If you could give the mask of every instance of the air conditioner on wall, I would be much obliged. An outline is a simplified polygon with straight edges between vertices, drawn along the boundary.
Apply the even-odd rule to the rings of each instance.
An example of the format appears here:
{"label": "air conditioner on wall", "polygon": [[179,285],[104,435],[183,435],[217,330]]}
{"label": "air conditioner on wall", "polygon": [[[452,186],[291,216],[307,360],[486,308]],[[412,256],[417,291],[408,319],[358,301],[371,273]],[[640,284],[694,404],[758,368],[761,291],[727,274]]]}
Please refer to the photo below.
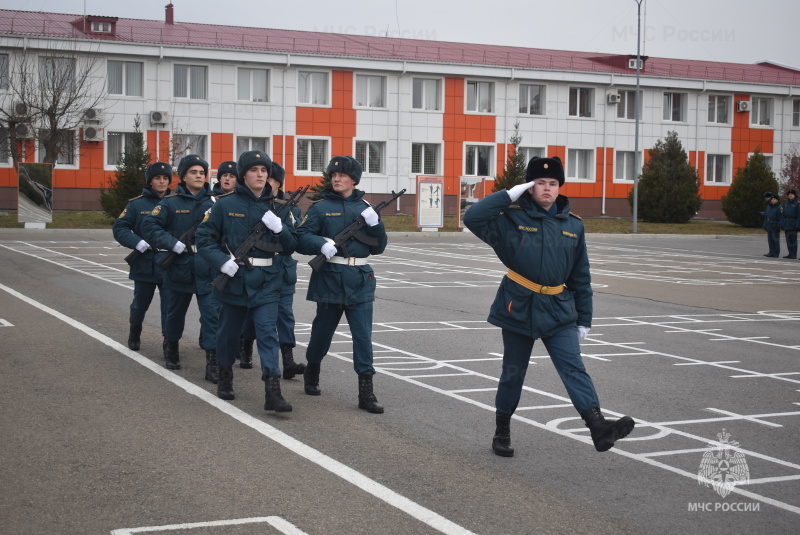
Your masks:
{"label": "air conditioner on wall", "polygon": [[83,128],[83,141],[91,141],[95,142],[104,140],[104,129],[92,126],[87,126]]}
{"label": "air conditioner on wall", "polygon": [[607,100],[608,104],[617,104],[621,101],[621,97],[618,93],[612,93],[607,95]]}
{"label": "air conditioner on wall", "polygon": [[31,124],[18,124],[15,129],[15,134],[17,139],[32,139],[34,136],[34,130]]}
{"label": "air conditioner on wall", "polygon": [[103,119],[103,110],[99,108],[87,108],[84,113],[83,118],[83,122],[101,122]]}
{"label": "air conditioner on wall", "polygon": [[30,112],[28,105],[22,102],[12,102],[12,114],[14,118],[24,118],[29,116]]}
{"label": "air conditioner on wall", "polygon": [[167,124],[168,120],[168,112],[164,111],[150,111],[150,119],[151,125],[161,124],[162,125]]}
{"label": "air conditioner on wall", "polygon": [[737,104],[737,110],[740,112],[746,112],[751,110],[751,105],[750,101],[738,101]]}

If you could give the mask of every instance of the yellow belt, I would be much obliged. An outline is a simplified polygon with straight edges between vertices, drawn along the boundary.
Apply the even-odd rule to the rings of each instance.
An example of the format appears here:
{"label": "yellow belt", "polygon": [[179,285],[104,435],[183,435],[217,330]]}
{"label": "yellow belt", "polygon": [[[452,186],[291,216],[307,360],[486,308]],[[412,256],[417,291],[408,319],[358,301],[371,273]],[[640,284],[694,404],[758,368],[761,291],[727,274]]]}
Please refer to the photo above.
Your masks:
{"label": "yellow belt", "polygon": [[561,293],[564,289],[566,285],[562,284],[557,286],[545,286],[534,283],[521,275],[509,269],[507,275],[508,278],[520,285],[534,292],[549,295],[555,295]]}

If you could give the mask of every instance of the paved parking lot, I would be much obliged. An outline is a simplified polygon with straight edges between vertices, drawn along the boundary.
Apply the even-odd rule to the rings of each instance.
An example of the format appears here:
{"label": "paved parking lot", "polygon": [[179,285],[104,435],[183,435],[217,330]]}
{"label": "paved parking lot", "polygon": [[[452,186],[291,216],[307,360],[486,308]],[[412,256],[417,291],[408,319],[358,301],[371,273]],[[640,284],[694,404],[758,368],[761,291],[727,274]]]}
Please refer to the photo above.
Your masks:
{"label": "paved parking lot", "polygon": [[[182,345],[183,369],[174,374],[161,367],[157,306],[149,313],[140,353],[125,348],[130,290],[124,254],[106,231],[15,231],[0,231],[0,352],[2,359],[4,482],[0,511],[14,533],[435,533],[795,533],[800,517],[800,432],[800,372],[797,336],[800,307],[793,292],[800,275],[800,262],[762,257],[766,239],[588,235],[595,293],[595,321],[581,349],[607,415],[630,414],[638,423],[633,434],[608,453],[597,454],[541,345],[536,343],[521,403],[512,423],[513,459],[492,455],[493,402],[502,349],[499,330],[484,321],[504,270],[489,249],[470,235],[394,235],[385,254],[373,259],[379,285],[375,310],[376,392],[387,413],[374,416],[358,410],[349,334],[343,324],[323,365],[321,398],[303,395],[301,381],[284,381],[284,393],[295,408],[289,416],[265,413],[259,372],[235,369],[236,401],[222,403],[203,379],[203,354],[196,344],[199,328],[193,308]],[[304,299],[309,270],[301,258],[295,309],[300,360],[315,308]],[[715,478],[723,484],[729,472],[742,480],[736,485],[710,484]]]}

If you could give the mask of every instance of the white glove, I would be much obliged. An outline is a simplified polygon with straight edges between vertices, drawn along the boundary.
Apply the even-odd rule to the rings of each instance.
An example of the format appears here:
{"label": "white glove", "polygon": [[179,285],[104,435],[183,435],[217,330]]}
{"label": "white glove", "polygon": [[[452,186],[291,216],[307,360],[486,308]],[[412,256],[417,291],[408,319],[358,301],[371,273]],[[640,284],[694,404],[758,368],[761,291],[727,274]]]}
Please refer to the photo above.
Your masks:
{"label": "white glove", "polygon": [[185,250],[187,246],[180,241],[179,241],[173,246],[172,251],[178,254],[182,254]]}
{"label": "white glove", "polygon": [[522,194],[534,185],[534,181],[532,181],[527,183],[514,186],[508,192],[510,198],[513,203],[520,198]]}
{"label": "white glove", "polygon": [[135,248],[138,252],[143,253],[150,247],[148,243],[144,240],[140,240],[136,246],[135,247]]}
{"label": "white glove", "polygon": [[579,340],[585,339],[588,335],[590,331],[590,327],[581,326],[577,326]]}
{"label": "white glove", "polygon": [[329,242],[325,242],[321,248],[321,253],[328,259],[335,255],[336,251],[336,246]]}
{"label": "white glove", "polygon": [[372,207],[369,207],[362,211],[360,215],[364,218],[365,222],[370,226],[376,226],[379,222],[379,217],[377,213]]}
{"label": "white glove", "polygon": [[232,277],[235,275],[239,268],[238,264],[232,259],[228,259],[220,268],[220,271],[230,277]]}
{"label": "white glove", "polygon": [[283,226],[280,218],[270,211],[268,211],[262,216],[261,220],[266,226],[270,230],[276,234],[282,232]]}

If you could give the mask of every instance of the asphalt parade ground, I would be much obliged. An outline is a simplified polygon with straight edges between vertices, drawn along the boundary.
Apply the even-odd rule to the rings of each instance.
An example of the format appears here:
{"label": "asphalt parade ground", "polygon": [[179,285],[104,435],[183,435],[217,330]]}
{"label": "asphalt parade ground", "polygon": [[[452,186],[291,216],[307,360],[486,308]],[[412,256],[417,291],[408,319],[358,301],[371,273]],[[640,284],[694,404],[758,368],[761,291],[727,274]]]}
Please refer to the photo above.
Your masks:
{"label": "asphalt parade ground", "polygon": [[[513,459],[494,456],[490,447],[494,426],[494,396],[502,353],[501,332],[484,321],[504,270],[490,249],[470,234],[391,235],[386,253],[371,259],[378,281],[374,328],[375,390],[386,414],[370,414],[357,408],[357,383],[346,322],[341,324],[321,373],[322,397],[304,395],[302,378],[282,381],[283,394],[295,409],[287,414],[266,413],[260,371],[234,368],[235,402],[218,400],[215,386],[204,380],[204,353],[198,346],[199,325],[196,306],[192,304],[181,348],[181,371],[164,369],[157,299],[147,315],[140,352],[126,347],[132,286],[123,258],[127,254],[106,231],[7,229],[0,232],[0,532],[11,534],[424,534],[797,533],[800,520],[800,345],[798,341],[800,260],[765,258],[766,237],[587,236],[594,288],[594,324],[581,349],[607,417],[628,414],[638,422],[633,433],[607,453],[596,452],[540,342],[534,349],[520,406],[512,422]],[[309,257],[299,256],[296,359],[303,362],[315,305],[305,300]]]}

